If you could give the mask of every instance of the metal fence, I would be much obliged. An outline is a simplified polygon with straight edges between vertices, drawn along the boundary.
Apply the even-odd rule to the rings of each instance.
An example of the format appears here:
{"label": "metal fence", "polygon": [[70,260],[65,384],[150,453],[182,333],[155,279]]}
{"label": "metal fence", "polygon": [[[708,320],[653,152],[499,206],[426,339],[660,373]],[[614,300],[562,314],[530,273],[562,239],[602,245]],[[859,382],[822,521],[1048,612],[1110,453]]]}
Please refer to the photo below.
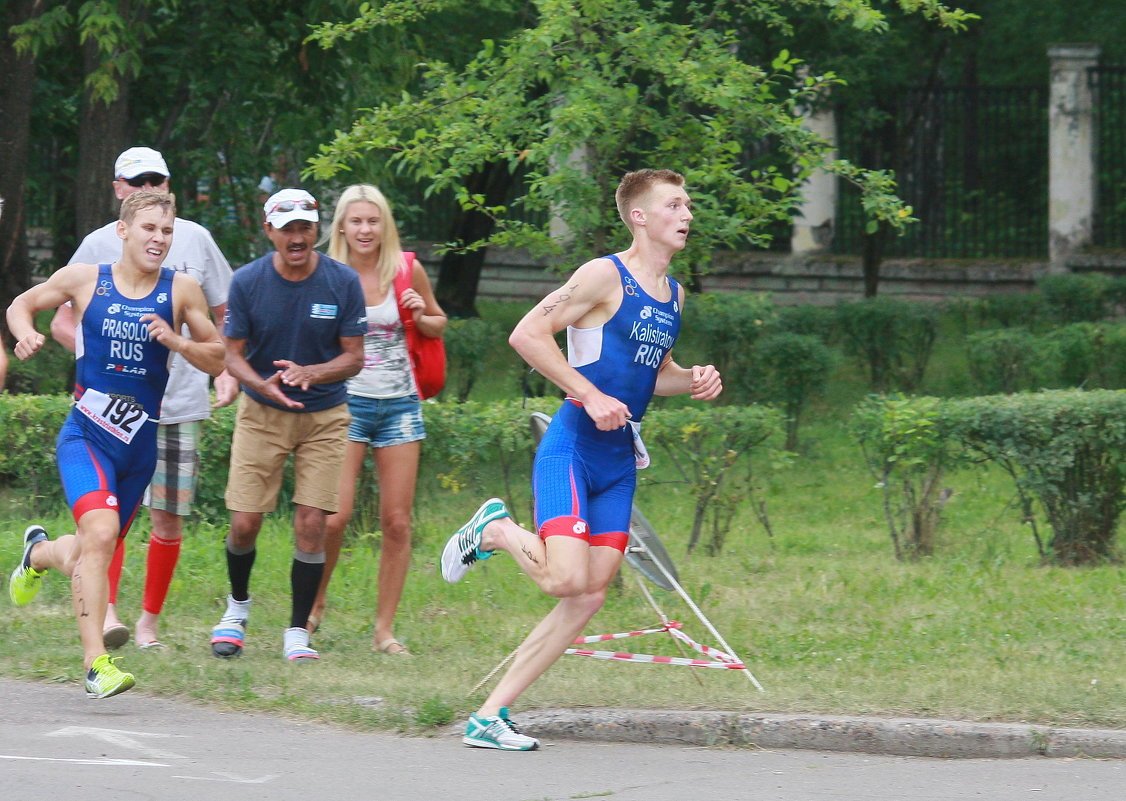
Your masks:
{"label": "metal fence", "polygon": [[1088,80],[1093,91],[1095,112],[1095,144],[1097,157],[1096,186],[1096,202],[1092,238],[1096,246],[1126,248],[1126,66],[1102,66],[1088,70]]}
{"label": "metal fence", "polygon": [[[841,157],[865,167],[895,170],[899,196],[912,206],[919,223],[910,226],[906,234],[887,240],[884,256],[959,258],[1043,258],[1047,252],[1048,192],[1048,113],[1045,87],[971,87],[908,89],[875,110],[844,106],[838,110],[839,148]],[[856,254],[862,252],[865,221],[857,191],[844,191],[841,196],[833,246],[835,252]]]}

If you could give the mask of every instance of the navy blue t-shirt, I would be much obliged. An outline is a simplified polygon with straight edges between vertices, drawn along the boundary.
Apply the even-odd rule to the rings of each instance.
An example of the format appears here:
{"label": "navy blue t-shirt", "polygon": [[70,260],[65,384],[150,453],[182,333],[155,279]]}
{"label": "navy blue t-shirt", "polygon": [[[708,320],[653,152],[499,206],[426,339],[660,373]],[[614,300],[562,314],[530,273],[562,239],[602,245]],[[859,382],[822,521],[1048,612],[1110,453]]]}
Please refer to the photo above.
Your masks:
{"label": "navy blue t-shirt", "polygon": [[[360,281],[354,270],[318,252],[317,266],[312,275],[301,281],[291,281],[282,277],[274,267],[273,251],[235,270],[230,288],[224,334],[230,338],[247,340],[245,355],[249,363],[263,379],[280,369],[272,362],[286,358],[300,365],[324,364],[342,354],[339,337],[361,337],[366,331],[366,308]],[[345,380],[331,383],[314,385],[307,390],[280,385],[287,396],[304,404],[304,412],[320,411],[346,402]],[[244,386],[243,390],[258,402],[278,408],[284,408]]]}

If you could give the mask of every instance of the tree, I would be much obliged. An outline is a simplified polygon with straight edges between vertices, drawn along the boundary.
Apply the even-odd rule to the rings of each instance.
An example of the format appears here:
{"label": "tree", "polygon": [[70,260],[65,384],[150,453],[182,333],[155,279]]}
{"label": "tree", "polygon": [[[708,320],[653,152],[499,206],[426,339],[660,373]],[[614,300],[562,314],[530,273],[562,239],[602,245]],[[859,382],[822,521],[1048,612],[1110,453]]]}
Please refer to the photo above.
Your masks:
{"label": "tree", "polygon": [[[886,29],[886,17],[867,0],[759,0],[737,3],[731,0],[646,3],[635,0],[572,2],[537,0],[537,21],[499,44],[488,40],[476,57],[461,70],[436,60],[424,63],[421,90],[362,114],[348,131],[339,133],[312,162],[309,175],[330,179],[357,157],[376,152],[426,182],[428,192],[451,191],[463,209],[477,210],[493,222],[488,235],[454,244],[465,251],[496,245],[527,247],[568,261],[613,247],[621,235],[608,199],[621,173],[636,166],[673,166],[686,174],[699,213],[685,263],[691,273],[703,270],[714,247],[763,243],[769,222],[788,218],[801,182],[816,167],[828,169],[857,186],[871,218],[899,228],[911,214],[894,196],[890,175],[830,159],[827,144],[803,129],[794,112],[840,81],[832,72],[798,76],[799,59],[783,48],[763,66],[746,59],[734,26],[749,18],[766,27],[786,25],[781,11],[792,8],[819,9],[835,22],[874,32]],[[321,26],[312,38],[325,46],[380,26],[397,26],[451,5],[436,0],[427,3],[366,5],[355,23]],[[954,29],[964,26],[967,15],[933,0],[901,0],[900,7]],[[503,169],[514,177],[515,191],[505,203],[468,184],[488,169]],[[451,308],[473,309],[474,297],[460,284],[456,295],[440,280],[441,303]],[[776,158],[751,165],[744,157],[744,142],[767,142]],[[563,222],[569,235],[552,239],[547,216]]]}
{"label": "tree", "polygon": [[[53,233],[58,258],[69,256],[72,241],[116,216],[108,166],[127,145],[144,144],[166,151],[173,174],[172,187],[186,216],[196,217],[209,226],[232,261],[250,257],[261,246],[258,180],[281,164],[284,180],[299,181],[298,167],[333,130],[348,121],[353,110],[379,92],[393,92],[408,80],[414,52],[399,33],[380,42],[369,36],[328,53],[303,43],[311,21],[339,18],[355,6],[347,0],[325,0],[297,5],[279,0],[263,0],[255,5],[206,3],[201,0],[74,0],[46,5],[48,10],[14,30],[13,40],[38,66],[31,79],[8,84],[28,91],[37,83],[42,104],[17,103],[43,135],[33,157],[52,169],[46,196],[56,187],[60,208]],[[20,289],[27,287],[28,275],[16,275],[11,282]]]}
{"label": "tree", "polygon": [[[34,84],[35,59],[33,54],[18,49],[10,32],[13,27],[33,20],[44,12],[43,0],[8,0],[0,4],[0,22],[3,26],[3,35],[0,39],[0,75],[5,76],[0,83],[0,177],[0,200],[5,207],[0,219],[0,303],[5,310],[12,299],[30,284],[31,265],[28,259],[25,225],[24,189],[27,173],[27,156],[30,137],[30,114]],[[0,326],[5,332],[7,328],[5,321]]]}

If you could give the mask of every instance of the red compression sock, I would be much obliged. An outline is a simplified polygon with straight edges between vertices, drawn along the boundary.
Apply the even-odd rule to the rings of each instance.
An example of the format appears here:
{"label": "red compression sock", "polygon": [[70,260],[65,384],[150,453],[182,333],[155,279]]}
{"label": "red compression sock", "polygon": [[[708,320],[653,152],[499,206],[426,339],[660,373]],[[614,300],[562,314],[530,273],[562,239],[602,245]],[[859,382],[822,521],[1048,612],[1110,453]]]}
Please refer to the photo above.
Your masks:
{"label": "red compression sock", "polygon": [[164,539],[151,534],[149,541],[143,602],[142,609],[151,614],[160,614],[179,558],[182,539]]}

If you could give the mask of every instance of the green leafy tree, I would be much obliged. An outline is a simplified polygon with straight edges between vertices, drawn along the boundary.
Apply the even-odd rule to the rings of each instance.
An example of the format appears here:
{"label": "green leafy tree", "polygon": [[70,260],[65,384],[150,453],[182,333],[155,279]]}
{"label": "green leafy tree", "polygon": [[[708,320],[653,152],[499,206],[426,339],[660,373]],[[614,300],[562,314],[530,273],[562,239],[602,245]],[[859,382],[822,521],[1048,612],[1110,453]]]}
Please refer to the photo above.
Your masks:
{"label": "green leafy tree", "polygon": [[[26,225],[25,188],[28,170],[27,161],[30,139],[30,118],[34,82],[35,60],[33,53],[18,48],[11,32],[13,27],[33,21],[43,13],[45,5],[41,0],[11,0],[0,4],[0,73],[0,146],[3,156],[0,160],[0,306],[6,309],[12,299],[30,285],[31,265],[28,257],[25,231]],[[0,331],[7,332],[7,323],[0,321]]]}
{"label": "green leafy tree", "polygon": [[[799,72],[802,60],[784,48],[762,64],[747,59],[734,26],[742,20],[753,19],[764,28],[785,27],[783,11],[798,8],[873,33],[887,29],[886,15],[868,0],[643,3],[638,0],[579,2],[537,0],[535,23],[501,42],[486,41],[477,56],[460,70],[436,59],[424,62],[421,89],[362,113],[349,130],[338,133],[312,162],[310,175],[330,179],[362,155],[376,153],[425,182],[427,192],[450,192],[464,209],[473,209],[492,221],[487,234],[452,244],[470,251],[492,245],[521,246],[562,258],[566,263],[622,245],[623,232],[608,201],[622,172],[640,166],[675,167],[686,175],[699,214],[683,267],[699,273],[715,247],[763,243],[770,222],[788,219],[802,180],[818,167],[827,169],[856,185],[871,217],[897,228],[911,215],[894,196],[891,175],[831,159],[829,146],[804,128],[796,112],[840,81],[834,73]],[[362,32],[404,25],[451,4],[436,2],[365,4],[356,22],[319,27],[313,38],[327,47]],[[439,279],[440,303],[454,314],[472,314],[478,275],[451,275],[445,263]],[[933,0],[900,0],[898,6],[955,29],[964,25],[967,15]],[[476,184],[482,173],[506,171],[514,184],[504,200]],[[746,143],[761,143],[779,156],[773,162],[748,163]],[[555,218],[557,235],[553,237],[548,218]]]}

